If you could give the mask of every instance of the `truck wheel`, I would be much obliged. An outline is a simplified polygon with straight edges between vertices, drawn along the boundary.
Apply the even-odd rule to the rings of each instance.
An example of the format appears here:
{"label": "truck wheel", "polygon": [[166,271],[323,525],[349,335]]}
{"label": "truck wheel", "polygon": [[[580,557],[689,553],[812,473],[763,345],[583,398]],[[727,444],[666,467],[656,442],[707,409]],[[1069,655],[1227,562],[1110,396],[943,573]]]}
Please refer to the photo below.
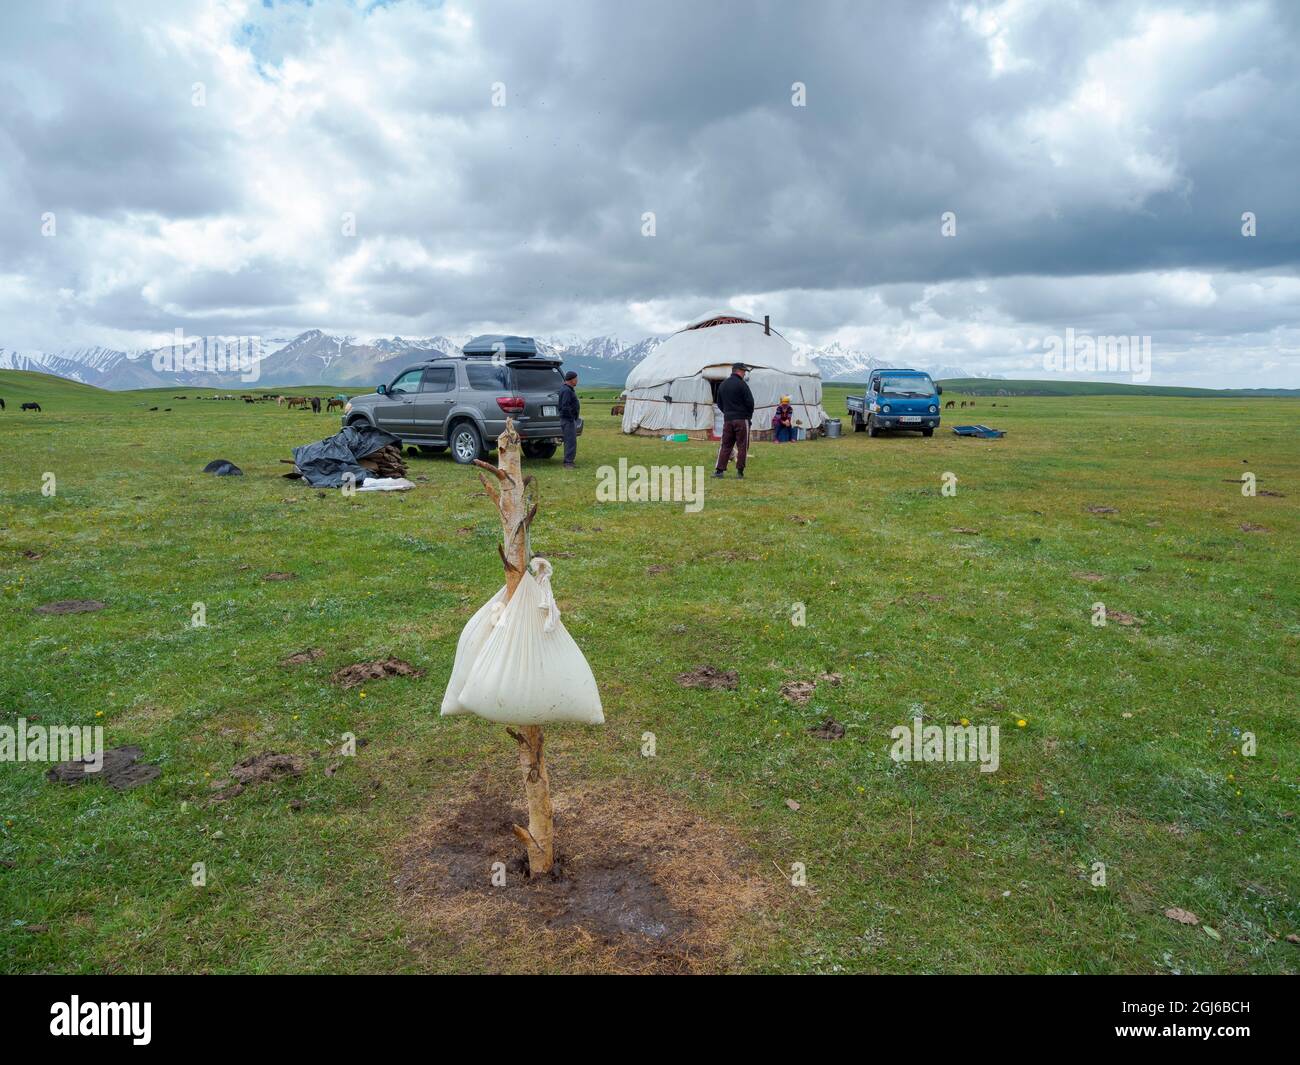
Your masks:
{"label": "truck wheel", "polygon": [[922,433],[924,437],[932,437],[935,429],[927,427],[922,429]]}
{"label": "truck wheel", "polygon": [[465,421],[457,424],[450,437],[450,447],[454,460],[459,464],[469,465],[484,456],[482,441],[479,432],[472,422]]}
{"label": "truck wheel", "polygon": [[525,457],[544,460],[552,458],[557,450],[557,444],[553,441],[537,441],[523,444],[523,453]]}
{"label": "truck wheel", "polygon": [[869,437],[874,438],[879,437],[879,430],[875,422],[875,420],[869,417],[867,424],[867,430]]}
{"label": "truck wheel", "polygon": [[860,415],[855,415],[853,424],[855,432],[864,432],[866,427]]}

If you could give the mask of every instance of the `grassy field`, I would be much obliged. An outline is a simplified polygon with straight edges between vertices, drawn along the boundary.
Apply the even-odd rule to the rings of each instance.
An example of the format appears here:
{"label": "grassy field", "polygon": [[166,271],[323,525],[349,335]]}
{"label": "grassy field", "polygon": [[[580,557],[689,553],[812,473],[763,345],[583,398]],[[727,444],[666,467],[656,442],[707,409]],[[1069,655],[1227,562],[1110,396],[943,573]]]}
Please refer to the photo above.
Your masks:
{"label": "grassy field", "polygon": [[[1295,401],[1108,397],[980,399],[973,419],[1008,430],[1004,440],[853,435],[792,446],[756,445],[746,480],[709,481],[699,514],[672,503],[597,503],[596,467],[609,463],[712,465],[713,447],[621,436],[604,392],[587,390],[579,471],[533,462],[542,497],[532,547],[553,560],[558,601],[602,688],[607,725],[548,730],[555,794],[593,786],[649,809],[662,797],[737,842],[745,867],[768,888],[703,968],[793,972],[1297,972],[1300,909],[1297,543],[1300,470]],[[437,714],[461,626],[501,583],[496,516],[471,473],[442,456],[410,458],[416,491],[346,497],[281,479],[291,447],[327,434],[338,419],[244,404],[171,399],[194,390],[109,394],[39,376],[2,372],[0,428],[1,723],[102,724],[109,744],[137,743],[163,775],[135,791],[47,783],[42,764],[0,764],[0,968],[8,972],[510,971],[605,968],[600,952],[557,951],[420,916],[395,887],[413,835],[485,777],[513,788],[515,750],[498,725]],[[891,761],[889,731],[921,712],[929,722],[1000,726],[1000,768]],[[303,776],[259,785],[224,803],[210,798],[238,760],[266,749],[304,756]],[[394,654],[426,672],[344,689],[329,680],[338,667]],[[735,691],[683,689],[676,675],[704,664],[738,672]],[[100,612],[46,617],[33,608],[68,598],[103,600]],[[838,672],[802,706],[781,696],[781,685]],[[369,742],[332,775],[329,749],[348,731]],[[247,476],[216,479],[198,472],[214,457],[234,460]],[[828,716],[846,726],[837,742],[807,734]],[[1091,624],[1094,602],[1133,623]],[[283,657],[319,647],[320,660],[286,667]],[[1275,495],[1242,496],[1243,471]],[[827,389],[826,409],[841,414],[844,389]],[[1164,916],[1173,907],[1196,913],[1196,927]],[[787,882],[794,862],[805,863],[807,886]],[[207,627],[191,626],[194,603],[205,604]],[[642,757],[643,733],[656,735],[656,757]],[[196,862],[206,863],[207,886],[190,883]],[[1257,737],[1257,754],[1242,756],[1243,733]],[[791,625],[794,603],[805,604],[806,626]]]}

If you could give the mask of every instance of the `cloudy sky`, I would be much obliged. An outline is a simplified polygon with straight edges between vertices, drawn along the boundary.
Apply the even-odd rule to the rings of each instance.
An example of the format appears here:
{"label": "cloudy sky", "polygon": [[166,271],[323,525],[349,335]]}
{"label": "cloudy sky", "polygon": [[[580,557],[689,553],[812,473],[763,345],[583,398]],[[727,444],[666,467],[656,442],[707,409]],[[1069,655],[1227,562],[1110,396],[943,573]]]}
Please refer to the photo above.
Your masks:
{"label": "cloudy sky", "polygon": [[[314,327],[355,334],[421,336],[505,329],[528,333],[616,334],[634,341],[726,304],[765,314],[792,340],[855,346],[886,358],[1041,378],[1044,338],[1075,333],[1152,337],[1155,383],[1300,387],[1300,4],[1159,2],[712,2],[258,3],[233,0],[8,0],[0,6],[0,347],[50,350],[87,343],[135,349],[185,333],[279,337]],[[1243,236],[1243,212],[1255,215],[1256,236]],[[955,214],[956,235],[942,235],[944,212]]]}

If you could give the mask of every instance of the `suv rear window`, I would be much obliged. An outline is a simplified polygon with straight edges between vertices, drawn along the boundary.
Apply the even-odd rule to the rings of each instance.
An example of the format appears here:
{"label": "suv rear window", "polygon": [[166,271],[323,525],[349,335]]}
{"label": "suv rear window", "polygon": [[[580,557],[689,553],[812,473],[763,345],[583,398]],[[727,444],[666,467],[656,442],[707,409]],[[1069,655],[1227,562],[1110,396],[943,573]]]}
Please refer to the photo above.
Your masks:
{"label": "suv rear window", "polygon": [[519,392],[557,392],[563,383],[563,378],[559,369],[556,365],[518,364],[512,366],[515,390]]}
{"label": "suv rear window", "polygon": [[422,387],[422,391],[428,393],[443,393],[455,390],[456,384],[455,370],[454,366],[436,366],[425,369]]}
{"label": "suv rear window", "polygon": [[509,368],[499,363],[489,362],[468,362],[465,367],[469,386],[472,390],[485,391],[510,391]]}

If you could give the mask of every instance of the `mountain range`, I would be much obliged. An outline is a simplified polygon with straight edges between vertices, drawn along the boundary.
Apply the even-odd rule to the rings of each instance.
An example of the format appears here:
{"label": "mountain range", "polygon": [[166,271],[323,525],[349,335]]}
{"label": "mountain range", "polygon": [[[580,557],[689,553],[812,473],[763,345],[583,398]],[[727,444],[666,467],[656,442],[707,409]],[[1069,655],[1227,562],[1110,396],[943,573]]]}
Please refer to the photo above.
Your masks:
{"label": "mountain range", "polygon": [[[0,349],[0,368],[42,372],[112,390],[158,387],[197,387],[240,388],[322,384],[369,386],[390,380],[418,359],[458,352],[468,337],[383,338],[360,339],[312,329],[291,338],[262,339],[257,341],[198,339],[191,348],[169,346],[128,352],[104,347],[71,348],[50,352]],[[655,335],[628,343],[617,336],[583,337],[566,335],[537,338],[539,350],[562,358],[566,368],[576,369],[588,385],[623,385],[630,369],[653,351],[667,337]],[[872,368],[898,364],[837,343],[820,348],[795,344],[798,353],[816,363],[825,381],[863,381]],[[979,377],[952,365],[930,368],[935,379]]]}

